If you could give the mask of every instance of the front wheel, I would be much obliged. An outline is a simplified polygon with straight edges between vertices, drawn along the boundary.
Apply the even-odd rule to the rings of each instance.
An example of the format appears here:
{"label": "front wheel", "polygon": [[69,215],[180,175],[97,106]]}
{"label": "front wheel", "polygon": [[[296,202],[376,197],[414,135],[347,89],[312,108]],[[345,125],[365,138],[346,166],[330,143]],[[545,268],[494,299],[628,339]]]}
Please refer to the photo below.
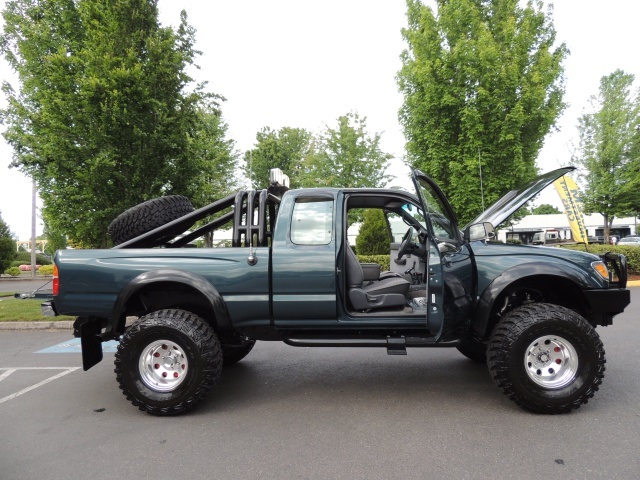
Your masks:
{"label": "front wheel", "polygon": [[551,414],[568,412],[579,407],[593,397],[603,379],[606,361],[603,345],[594,328],[582,317],[574,311],[556,305],[537,303],[518,308],[510,312],[498,323],[488,343],[487,361],[492,378],[508,397],[522,407],[535,412]]}
{"label": "front wheel", "polygon": [[158,415],[173,415],[185,412],[196,406],[212,389],[220,377],[222,366],[222,350],[215,332],[205,320],[189,312],[181,310],[159,310],[143,317],[127,329],[120,342],[115,358],[115,373],[121,389],[128,400],[141,410]]}

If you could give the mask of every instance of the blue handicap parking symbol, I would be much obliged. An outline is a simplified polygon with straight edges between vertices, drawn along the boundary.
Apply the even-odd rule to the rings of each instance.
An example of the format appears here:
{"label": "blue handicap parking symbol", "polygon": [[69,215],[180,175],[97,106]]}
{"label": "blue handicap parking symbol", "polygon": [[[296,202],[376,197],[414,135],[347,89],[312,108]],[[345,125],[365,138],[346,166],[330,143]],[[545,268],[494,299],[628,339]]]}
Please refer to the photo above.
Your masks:
{"label": "blue handicap parking symbol", "polygon": [[[41,350],[34,353],[81,353],[81,342],[79,338],[75,338]],[[112,353],[116,352],[119,341],[115,340],[110,340],[102,343],[102,348],[104,353]]]}

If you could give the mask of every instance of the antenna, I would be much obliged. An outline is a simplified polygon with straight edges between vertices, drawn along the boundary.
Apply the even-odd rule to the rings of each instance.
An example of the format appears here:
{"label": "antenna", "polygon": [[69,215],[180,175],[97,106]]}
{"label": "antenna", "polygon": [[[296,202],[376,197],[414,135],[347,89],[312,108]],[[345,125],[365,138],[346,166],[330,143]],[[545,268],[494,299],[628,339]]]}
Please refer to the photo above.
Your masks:
{"label": "antenna", "polygon": [[252,150],[250,150],[249,153],[250,153],[249,166],[249,172],[250,188],[253,188],[252,173]]}
{"label": "antenna", "polygon": [[480,186],[481,192],[482,206],[483,212],[485,209],[484,197],[483,188],[482,170],[481,163],[481,157],[480,148],[478,148],[479,171],[480,179]]}

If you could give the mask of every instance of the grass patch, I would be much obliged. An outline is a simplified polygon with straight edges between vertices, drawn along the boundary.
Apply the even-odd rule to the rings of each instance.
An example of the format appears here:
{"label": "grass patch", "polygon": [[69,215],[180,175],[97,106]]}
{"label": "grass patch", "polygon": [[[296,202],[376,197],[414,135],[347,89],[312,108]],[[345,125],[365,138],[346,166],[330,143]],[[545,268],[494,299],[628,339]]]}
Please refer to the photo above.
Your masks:
{"label": "grass patch", "polygon": [[11,293],[11,297],[4,297],[0,298],[0,322],[21,321],[52,321],[75,320],[75,317],[66,316],[46,317],[42,315],[40,306],[44,299],[16,299],[12,297],[14,293]]}

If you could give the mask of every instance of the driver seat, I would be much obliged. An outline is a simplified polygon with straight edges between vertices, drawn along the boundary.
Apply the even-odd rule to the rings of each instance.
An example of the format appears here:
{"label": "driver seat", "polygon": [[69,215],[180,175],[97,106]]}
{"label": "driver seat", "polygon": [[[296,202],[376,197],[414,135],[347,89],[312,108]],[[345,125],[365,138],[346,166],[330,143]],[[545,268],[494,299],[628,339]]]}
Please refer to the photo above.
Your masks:
{"label": "driver seat", "polygon": [[406,295],[409,289],[410,283],[402,277],[395,276],[374,281],[364,285],[365,279],[362,267],[351,247],[347,245],[345,248],[346,254],[346,277],[348,297],[354,309],[359,310],[365,310],[389,307],[405,306],[406,302]]}

